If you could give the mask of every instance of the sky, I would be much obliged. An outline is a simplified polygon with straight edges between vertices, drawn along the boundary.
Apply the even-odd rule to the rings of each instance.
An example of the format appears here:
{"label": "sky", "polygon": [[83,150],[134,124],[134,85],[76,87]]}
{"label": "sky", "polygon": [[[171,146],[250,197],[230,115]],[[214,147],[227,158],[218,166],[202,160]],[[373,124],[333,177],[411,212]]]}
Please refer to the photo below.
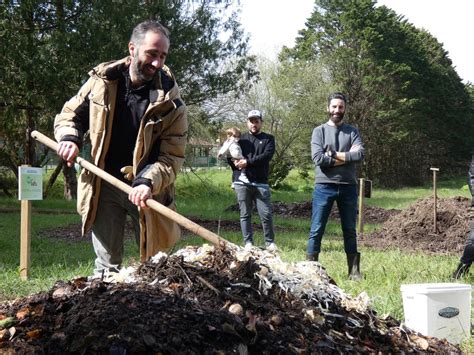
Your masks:
{"label": "sky", "polygon": [[[384,5],[394,10],[397,14],[401,15],[416,27],[425,29],[442,43],[458,74],[465,83],[469,82],[474,83],[474,47],[472,40],[474,33],[474,0],[377,0],[378,5]],[[242,6],[241,21],[245,30],[250,34],[251,53],[257,54],[274,59],[283,45],[293,47],[299,30],[305,28],[305,22],[312,12],[315,0],[239,0]]]}

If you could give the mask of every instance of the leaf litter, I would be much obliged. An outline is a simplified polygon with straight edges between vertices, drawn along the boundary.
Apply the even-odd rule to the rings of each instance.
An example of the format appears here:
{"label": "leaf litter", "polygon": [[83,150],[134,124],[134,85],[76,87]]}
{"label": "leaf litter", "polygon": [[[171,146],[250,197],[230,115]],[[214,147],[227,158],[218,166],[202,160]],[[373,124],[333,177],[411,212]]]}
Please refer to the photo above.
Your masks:
{"label": "leaf litter", "polygon": [[50,290],[0,305],[0,319],[10,319],[7,326],[0,329],[0,353],[11,354],[282,354],[351,353],[460,353],[460,349],[444,340],[421,335],[408,329],[391,317],[382,318],[371,308],[370,301],[365,293],[352,297],[339,288],[319,263],[306,261],[295,263],[284,263],[277,254],[256,248],[249,251],[233,246],[223,249],[205,245],[200,247],[186,247],[171,255],[160,253],[147,262],[122,269],[119,273],[107,274],[101,279],[76,278],[70,281],[58,281]]}

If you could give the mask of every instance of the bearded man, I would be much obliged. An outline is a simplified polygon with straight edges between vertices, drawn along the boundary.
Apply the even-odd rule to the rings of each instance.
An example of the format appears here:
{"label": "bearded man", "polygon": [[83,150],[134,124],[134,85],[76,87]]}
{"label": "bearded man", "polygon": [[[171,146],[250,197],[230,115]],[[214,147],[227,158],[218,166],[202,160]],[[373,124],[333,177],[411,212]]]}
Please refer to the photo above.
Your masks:
{"label": "bearded man", "polygon": [[143,261],[157,252],[171,248],[180,236],[179,225],[146,207],[147,199],[152,198],[174,210],[174,184],[176,176],[184,161],[187,129],[187,110],[181,98],[175,78],[165,63],[170,44],[168,30],[156,21],[145,21],[135,26],[128,46],[129,56],[121,60],[102,63],[90,71],[89,78],[76,95],[67,102],[55,119],[54,128],[55,137],[58,142],[58,154],[71,166],[79,152],[85,136],[90,140],[91,162],[115,177],[131,185],[132,189],[128,196],[85,169],[81,171],[78,187],[78,211],[82,216],[84,235],[91,229],[94,250],[96,254],[94,276],[100,276],[105,271],[117,271],[121,267],[124,245],[124,228],[127,215],[131,217]]}
{"label": "bearded man", "polygon": [[358,196],[357,189],[356,164],[362,161],[364,157],[364,147],[357,128],[343,122],[346,106],[346,98],[344,94],[337,92],[329,95],[327,109],[329,120],[313,130],[311,141],[311,156],[316,168],[315,179],[315,188],[313,194],[311,227],[307,247],[307,260],[318,261],[322,239],[325,229],[334,201],[336,201],[339,212],[344,241],[344,248],[347,255],[348,270],[349,278],[355,280],[361,280],[360,266],[360,254],[357,250],[356,221],[357,217],[357,204]]}

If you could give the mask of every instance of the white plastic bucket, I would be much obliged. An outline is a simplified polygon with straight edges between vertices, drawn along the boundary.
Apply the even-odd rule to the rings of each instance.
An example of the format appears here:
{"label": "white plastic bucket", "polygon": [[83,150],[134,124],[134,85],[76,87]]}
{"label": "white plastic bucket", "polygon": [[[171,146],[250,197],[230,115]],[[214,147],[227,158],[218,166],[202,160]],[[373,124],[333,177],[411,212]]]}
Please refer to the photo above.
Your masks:
{"label": "white plastic bucket", "polygon": [[454,283],[428,283],[424,284],[411,284],[401,285],[401,288],[406,326],[424,335],[433,336],[441,339],[445,339],[454,344],[459,344],[461,341],[470,336],[471,330],[471,285]]}

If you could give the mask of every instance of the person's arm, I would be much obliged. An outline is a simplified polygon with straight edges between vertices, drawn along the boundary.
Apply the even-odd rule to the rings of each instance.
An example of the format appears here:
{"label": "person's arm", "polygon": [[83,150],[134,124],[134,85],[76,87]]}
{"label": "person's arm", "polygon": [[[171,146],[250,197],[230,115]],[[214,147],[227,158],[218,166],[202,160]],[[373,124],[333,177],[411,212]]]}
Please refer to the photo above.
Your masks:
{"label": "person's arm", "polygon": [[234,163],[235,167],[240,170],[246,168],[250,166],[256,166],[263,165],[269,163],[273,156],[275,152],[275,141],[273,136],[268,136],[263,152],[250,157],[235,160]]}
{"label": "person's arm", "polygon": [[173,116],[167,121],[162,121],[163,129],[159,138],[159,151],[155,157],[149,157],[149,163],[142,169],[137,174],[132,186],[136,186],[140,179],[150,179],[152,188],[151,192],[154,196],[171,184],[175,182],[176,177],[184,162],[185,156],[185,150],[187,139],[187,132],[188,124],[186,107],[183,105],[174,110]]}
{"label": "person's arm", "polygon": [[230,145],[231,145],[232,141],[228,138],[223,144],[219,150],[218,153],[218,158],[222,158],[228,153]]}
{"label": "person's arm", "polygon": [[89,128],[89,95],[93,84],[90,78],[81,88],[77,94],[63,105],[62,112],[55,116],[54,127],[54,131],[55,137],[58,142],[58,148],[57,152],[60,157],[66,161],[68,166],[72,166],[74,160],[79,153],[80,148],[82,144],[82,139],[84,134]]}
{"label": "person's arm", "polygon": [[236,159],[243,159],[242,150],[242,149],[238,143],[239,142],[233,141],[229,146],[228,152],[231,158]]}
{"label": "person's arm", "polygon": [[143,184],[143,183],[137,185],[133,187],[128,196],[129,200],[134,204],[142,208],[146,209],[149,207],[145,204],[147,200],[152,197],[152,190],[148,184]]}
{"label": "person's arm", "polygon": [[334,157],[336,161],[335,165],[341,165],[347,162],[358,162],[363,160],[365,151],[360,135],[357,129],[354,129],[351,133],[351,149],[347,152],[335,152]]}
{"label": "person's arm", "polygon": [[74,163],[75,158],[78,156],[80,150],[77,144],[71,141],[62,141],[58,143],[57,154],[64,160],[65,160],[68,167],[71,167]]}
{"label": "person's arm", "polygon": [[[333,155],[337,152],[328,149],[327,145],[324,139],[323,131],[323,127],[317,127],[313,129],[311,141],[311,154],[312,160],[316,166],[325,167],[329,167],[334,166],[337,162]],[[337,164],[340,165],[344,163],[342,162]]]}
{"label": "person's arm", "polygon": [[129,200],[136,205],[142,208],[148,208],[146,201],[154,195],[156,195],[169,185],[175,182],[176,177],[184,162],[185,154],[187,126],[188,128],[187,117],[187,112],[184,105],[174,110],[174,116],[168,123],[164,128],[158,142],[154,143],[159,145],[159,152],[156,158],[142,169],[132,183],[132,189],[128,196]]}
{"label": "person's arm", "polygon": [[244,160],[248,161],[247,162],[247,166],[255,166],[262,165],[266,164],[270,162],[275,152],[275,141],[273,136],[269,135],[268,136],[268,137],[262,153],[258,154],[255,155]]}

